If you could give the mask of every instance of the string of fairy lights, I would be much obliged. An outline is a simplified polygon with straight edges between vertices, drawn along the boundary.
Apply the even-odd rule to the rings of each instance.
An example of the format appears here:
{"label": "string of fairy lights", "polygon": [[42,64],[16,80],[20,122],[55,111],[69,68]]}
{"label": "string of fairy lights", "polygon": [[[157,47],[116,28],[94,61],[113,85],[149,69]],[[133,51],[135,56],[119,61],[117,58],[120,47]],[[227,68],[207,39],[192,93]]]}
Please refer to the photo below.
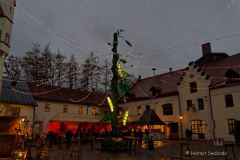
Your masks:
{"label": "string of fairy lights", "polygon": [[177,41],[171,45],[169,46],[171,47],[175,46],[184,41],[188,39],[194,35],[204,32],[205,29],[217,20],[221,18],[223,15],[227,13],[227,11],[228,11],[233,8],[235,4],[238,0],[231,0],[233,1],[229,1],[229,3],[221,10],[214,16],[210,18],[208,22],[206,23],[201,27],[198,27],[200,28],[196,30],[190,33],[189,33],[184,37],[182,37]]}
{"label": "string of fairy lights", "polygon": [[[56,35],[62,35],[60,36],[65,38],[62,38],[62,40],[69,44],[73,44],[78,42],[70,37],[66,34],[62,32],[60,32],[53,28],[49,26],[47,27],[47,31],[48,31]],[[224,10],[220,12],[213,18],[209,22],[205,24],[203,28],[205,28],[210,24],[218,19],[220,19],[218,18],[227,12],[227,10],[228,10],[232,8],[236,1],[237,0],[234,0],[229,3],[229,4]],[[40,21],[36,18],[31,15],[32,14],[27,13],[25,9],[18,4],[17,3],[17,7],[19,7],[22,11],[26,13],[26,15],[30,17],[33,21],[40,22],[37,24],[42,25],[46,25]],[[171,47],[166,49],[164,49],[164,51],[176,48],[177,47],[184,47],[187,45],[192,45],[193,43],[189,44],[181,45]],[[216,38],[215,40],[219,40],[224,38],[228,38],[236,36],[240,35],[239,34],[235,34],[231,36],[231,35]],[[138,35],[140,31],[144,22],[144,18],[146,17],[146,13],[144,10],[144,15],[142,21],[142,22],[139,26],[138,31]],[[207,69],[214,69],[223,68],[221,67],[210,67]],[[82,48],[77,45],[75,46],[77,46],[79,50],[82,49]],[[133,46],[135,47],[136,45],[136,39],[135,42]],[[200,30],[202,33],[203,29],[199,29],[198,33]],[[126,55],[128,56],[128,54],[131,55],[131,51],[130,53],[125,54]],[[232,66],[230,67],[225,67],[224,68],[229,68],[233,68]],[[198,44],[201,42],[197,42],[193,44]],[[138,58],[141,56],[135,56],[137,55],[133,56]],[[40,93],[31,93],[34,94],[42,94]],[[150,0],[149,3],[148,4],[147,2],[148,6],[150,6]],[[141,66],[138,61],[138,66]],[[239,65],[237,66],[233,66],[235,67],[239,67]],[[177,85],[175,84],[171,84],[175,86]],[[51,79],[52,81],[52,78],[49,78],[49,80]],[[175,43],[178,44],[179,42]],[[105,55],[109,54],[107,53],[108,54],[103,54]],[[131,67],[134,68],[135,66]],[[66,74],[65,76],[62,77],[66,77]],[[167,82],[170,84],[172,83]],[[51,91],[52,92],[56,90]],[[103,98],[106,99],[106,98],[107,97]],[[146,7],[145,8],[147,11]],[[124,55],[124,53],[122,54],[123,55]],[[102,55],[97,55],[100,56]],[[92,24],[91,26],[93,26]],[[62,78],[61,76],[60,78]],[[166,81],[165,83],[167,83]],[[69,40],[66,40],[67,39]],[[108,48],[109,50],[109,47]]]}
{"label": "string of fairy lights", "polygon": [[[180,45],[170,47],[165,49],[155,50],[155,52],[164,51],[176,48],[189,46],[190,45],[198,44],[201,42],[195,42],[195,43]],[[218,13],[222,13],[217,15],[223,15],[224,12],[225,14],[227,10],[232,8],[230,7],[233,6],[235,2],[235,1],[235,0],[231,2],[233,3],[231,3],[226,7],[225,7],[223,11],[222,11]],[[121,53],[121,55],[131,56],[130,55],[137,61],[137,64],[139,64],[139,59],[142,57],[137,55],[135,56],[131,55],[131,53],[129,54],[128,52],[127,54]],[[144,15],[142,21],[144,21],[144,17],[146,17],[146,14],[149,7],[146,7],[151,5],[149,4],[151,3],[145,3],[147,4],[145,8]],[[94,26],[91,20],[89,19],[91,18],[87,18],[89,23],[90,23],[91,28],[95,28],[92,26]],[[138,32],[140,32],[140,30],[143,25],[143,23],[140,23],[139,26]],[[28,15],[36,21],[37,19],[35,18],[31,15],[28,14],[30,13],[26,13],[27,15]],[[220,40],[220,39],[224,38],[224,37],[219,37],[217,38],[216,39],[216,40]],[[97,34],[99,38],[103,41],[105,41],[98,35],[100,34]],[[63,32],[58,32],[54,29],[56,32],[54,33],[61,33]],[[66,35],[68,34],[64,34],[65,37],[70,37]],[[98,56],[106,55],[109,53],[100,55]],[[81,7],[79,8],[83,9],[84,8],[80,5]],[[26,11],[27,10],[22,7],[24,10],[26,12]],[[147,52],[153,52],[151,51],[144,51]],[[226,37],[226,35],[225,38],[230,38],[231,37]],[[220,16],[216,16],[214,17],[218,17]],[[211,19],[215,19],[217,18],[213,18]],[[135,46],[134,44],[133,48]],[[232,35],[235,36],[237,35]],[[86,13],[85,11],[84,13]],[[205,24],[204,26],[206,26]],[[93,30],[95,31],[97,30]],[[94,32],[96,33],[98,32]],[[229,36],[231,36],[230,34]],[[109,50],[109,47],[108,48]]]}
{"label": "string of fairy lights", "polygon": [[90,92],[83,98],[78,100],[76,100],[70,99],[71,102],[78,103],[83,101],[87,99],[93,92],[94,91]]}

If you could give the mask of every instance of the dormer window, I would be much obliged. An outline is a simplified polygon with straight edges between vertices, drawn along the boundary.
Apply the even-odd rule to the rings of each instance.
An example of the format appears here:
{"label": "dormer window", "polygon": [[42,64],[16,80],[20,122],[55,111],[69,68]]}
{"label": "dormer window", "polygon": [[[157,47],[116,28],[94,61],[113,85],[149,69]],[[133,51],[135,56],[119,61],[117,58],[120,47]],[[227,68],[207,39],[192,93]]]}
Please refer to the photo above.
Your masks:
{"label": "dormer window", "polygon": [[153,86],[148,90],[152,93],[151,96],[156,96],[160,91],[160,90]]}
{"label": "dormer window", "polygon": [[238,78],[240,78],[240,75],[235,71],[231,69],[229,69],[229,71],[228,69],[224,75],[227,79],[228,84],[229,83],[233,83],[238,81]]}
{"label": "dormer window", "polygon": [[9,38],[10,38],[8,33],[6,33],[5,36],[5,41],[8,45],[9,43]]}
{"label": "dormer window", "polygon": [[190,93],[196,93],[197,91],[197,83],[195,82],[190,82]]}

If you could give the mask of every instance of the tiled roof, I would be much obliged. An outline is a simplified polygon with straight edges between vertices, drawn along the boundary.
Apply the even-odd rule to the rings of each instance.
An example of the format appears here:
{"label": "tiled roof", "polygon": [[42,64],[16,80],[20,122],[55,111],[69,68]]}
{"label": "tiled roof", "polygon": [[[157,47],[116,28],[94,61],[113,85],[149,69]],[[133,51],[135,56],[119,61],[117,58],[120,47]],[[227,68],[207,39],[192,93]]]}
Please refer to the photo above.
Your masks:
{"label": "tiled roof", "polygon": [[152,77],[150,77],[137,81],[133,86],[130,91],[131,96],[132,95],[134,95],[137,97],[151,97],[152,92],[149,90],[153,87],[156,88],[157,92],[158,92],[156,97],[160,97],[164,95],[166,95],[170,93],[176,93],[176,95],[178,91],[177,88],[177,82],[179,82],[181,76],[182,77],[183,75],[185,70],[181,69],[183,70],[179,70],[166,73]]}
{"label": "tiled roof", "polygon": [[225,76],[224,76],[226,72],[230,69],[231,69],[239,74],[240,74],[240,53],[233,55],[218,61],[213,62],[203,65],[203,72],[204,70],[209,77],[210,77],[211,81],[211,85],[213,86],[222,82],[226,81]]}
{"label": "tiled roof", "polygon": [[[164,73],[156,76],[150,77],[137,81],[130,90],[130,95],[132,95],[132,97],[128,97],[128,102],[138,101],[150,99],[157,98],[164,96],[168,96],[177,95],[178,93],[177,84],[180,80],[180,78],[184,76],[184,71],[185,73],[186,69],[182,69],[176,71]],[[200,58],[196,61],[194,62],[199,63],[200,63],[202,68],[202,72],[203,70],[207,76],[208,75],[211,81],[211,87],[216,88],[215,86],[220,84],[227,81],[226,76],[225,78],[225,73],[230,69],[239,74],[240,76],[240,53],[230,56],[224,53],[213,53],[212,55],[210,54],[206,56]],[[152,91],[151,93],[150,89],[153,87],[155,88],[159,91],[157,95],[158,96],[151,96]],[[225,87],[230,86],[230,84],[226,85],[224,85]],[[211,59],[208,62],[207,58]],[[235,85],[237,84],[233,84],[231,85]]]}
{"label": "tiled roof", "polygon": [[17,104],[26,105],[37,106],[37,104],[32,95],[27,93],[30,93],[30,91],[27,84],[24,82],[17,82],[17,83],[13,85],[14,84],[10,81],[3,80],[2,85],[0,100],[0,102],[4,103]]}
{"label": "tiled roof", "polygon": [[79,104],[85,105],[102,106],[106,106],[106,94],[99,92],[85,92],[79,89],[74,89],[59,87],[54,86],[50,85],[42,84],[44,85],[39,85],[36,83],[28,83],[29,87],[31,91],[34,95],[34,98],[37,100],[49,101],[56,102],[64,103]]}

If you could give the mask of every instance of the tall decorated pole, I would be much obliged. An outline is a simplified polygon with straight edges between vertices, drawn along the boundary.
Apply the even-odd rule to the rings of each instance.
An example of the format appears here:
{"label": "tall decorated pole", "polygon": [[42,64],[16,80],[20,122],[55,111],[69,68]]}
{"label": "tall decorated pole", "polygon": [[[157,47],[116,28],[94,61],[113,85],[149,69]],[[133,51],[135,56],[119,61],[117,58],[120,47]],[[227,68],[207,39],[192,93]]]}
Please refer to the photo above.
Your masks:
{"label": "tall decorated pole", "polygon": [[112,65],[111,69],[113,74],[111,82],[111,90],[113,101],[113,110],[111,118],[112,126],[113,135],[116,136],[118,135],[118,121],[117,117],[118,111],[118,100],[119,96],[118,83],[118,70],[117,65],[119,58],[119,54],[117,53],[118,41],[118,37],[120,33],[119,31],[118,31],[113,34],[112,53],[113,51]]}
{"label": "tall decorated pole", "polygon": [[110,43],[108,44],[112,46],[113,57],[112,60],[112,65],[111,70],[113,75],[112,78],[111,83],[111,87],[112,101],[110,97],[108,97],[108,102],[110,107],[111,113],[112,130],[113,136],[117,136],[119,135],[118,120],[118,113],[119,109],[118,106],[120,94],[119,93],[120,89],[123,93],[126,93],[128,89],[126,89],[128,85],[126,85],[125,81],[124,81],[128,74],[124,71],[122,69],[122,65],[119,63],[126,63],[126,61],[122,59],[118,59],[120,58],[120,56],[117,49],[118,47],[118,38],[119,38],[123,39],[126,43],[128,45],[131,47],[132,47],[131,43],[129,41],[125,40],[123,36],[119,35],[125,30],[120,30],[116,30],[118,31],[113,34],[113,40],[112,44]]}

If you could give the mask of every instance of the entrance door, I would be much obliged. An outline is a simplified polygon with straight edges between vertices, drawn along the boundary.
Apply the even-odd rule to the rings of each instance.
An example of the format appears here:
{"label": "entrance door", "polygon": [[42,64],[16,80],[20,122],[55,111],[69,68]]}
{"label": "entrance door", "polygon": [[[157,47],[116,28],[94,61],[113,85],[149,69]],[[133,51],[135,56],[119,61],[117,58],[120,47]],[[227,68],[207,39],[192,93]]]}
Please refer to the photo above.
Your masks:
{"label": "entrance door", "polygon": [[191,129],[193,134],[197,134],[199,139],[205,139],[205,133],[204,128],[205,124],[204,126],[204,121],[202,120],[195,120],[191,122]]}
{"label": "entrance door", "polygon": [[177,140],[175,139],[179,139],[178,130],[178,123],[169,123],[170,131],[170,139]]}

